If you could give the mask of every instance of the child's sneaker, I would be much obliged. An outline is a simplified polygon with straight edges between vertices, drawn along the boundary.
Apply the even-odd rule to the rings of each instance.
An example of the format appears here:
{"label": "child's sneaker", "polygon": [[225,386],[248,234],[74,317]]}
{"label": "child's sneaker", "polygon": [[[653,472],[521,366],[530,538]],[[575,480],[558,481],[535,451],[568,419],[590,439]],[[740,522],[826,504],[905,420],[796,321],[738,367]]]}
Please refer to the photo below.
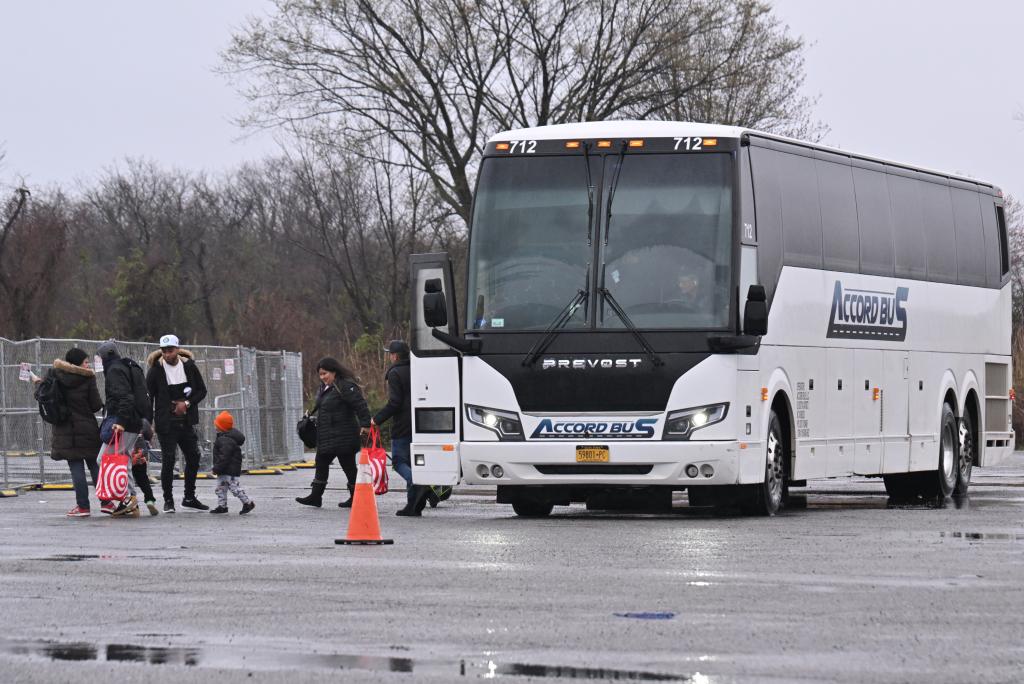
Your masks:
{"label": "child's sneaker", "polygon": [[77,506],[72,509],[66,513],[66,517],[90,517],[91,514],[90,509]]}
{"label": "child's sneaker", "polygon": [[255,507],[255,503],[251,500],[245,504],[244,503],[239,515],[244,515],[252,511]]}
{"label": "child's sneaker", "polygon": [[117,507],[116,502],[112,501],[106,501],[102,503],[102,504],[100,509],[101,513],[109,515],[113,514]]}
{"label": "child's sneaker", "polygon": [[159,512],[155,500],[146,500],[145,504],[148,509],[151,516],[156,516]]}
{"label": "child's sneaker", "polygon": [[138,517],[138,504],[135,496],[129,496],[117,506],[111,515],[116,517],[119,516],[125,516]]}
{"label": "child's sneaker", "polygon": [[211,514],[225,514],[229,512],[227,506],[218,506],[210,511]]}

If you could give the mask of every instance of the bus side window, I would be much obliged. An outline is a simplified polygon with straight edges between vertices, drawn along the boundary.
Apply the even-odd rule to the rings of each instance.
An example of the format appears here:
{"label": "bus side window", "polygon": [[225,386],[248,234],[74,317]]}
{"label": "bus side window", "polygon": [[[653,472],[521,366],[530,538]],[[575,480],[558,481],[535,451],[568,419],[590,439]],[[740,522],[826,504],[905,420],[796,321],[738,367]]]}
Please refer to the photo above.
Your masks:
{"label": "bus side window", "polygon": [[1004,267],[1008,271],[1006,260],[1006,245],[1005,224],[1000,225],[999,214],[1002,208],[995,205],[993,197],[983,191],[980,196],[985,244],[986,266],[986,283],[988,287],[999,288],[1004,274]]}
{"label": "bus side window", "polygon": [[922,278],[926,277],[926,258],[922,246],[925,242],[922,202],[920,192],[920,181],[906,176],[889,173],[888,180],[894,229],[895,271],[897,277]]}
{"label": "bus side window", "polygon": [[829,270],[856,273],[860,270],[860,250],[857,217],[857,211],[852,172],[852,168],[847,164],[830,162],[818,158],[816,165],[822,219],[824,267]]}
{"label": "bus side window", "polygon": [[867,274],[889,276],[894,276],[894,253],[891,214],[886,176],[881,165],[862,161],[853,170],[857,204],[860,240],[861,272]]}
{"label": "bus side window", "polygon": [[751,163],[754,182],[755,207],[758,235],[758,279],[765,288],[769,302],[771,301],[781,270],[783,258],[782,249],[781,201],[779,186],[779,167],[777,159],[781,153],[751,143],[750,149]]}
{"label": "bus side window", "polygon": [[1009,271],[1009,261],[1008,238],[1005,218],[1004,207],[998,206],[996,210],[998,225],[1000,252],[1000,276],[1005,276]]}
{"label": "bus side window", "polygon": [[924,221],[927,231],[926,239],[927,269],[928,280],[939,282],[953,283],[957,282],[956,267],[955,244],[951,199],[948,186],[931,182],[922,182],[921,188],[924,211]]}
{"label": "bus side window", "polygon": [[818,195],[813,189],[817,184],[814,161],[811,157],[781,152],[778,156],[781,192],[784,263],[789,265],[822,269],[822,251],[821,212]]}
{"label": "bus side window", "polygon": [[977,191],[960,188],[951,188],[955,227],[958,282],[963,285],[982,286],[986,285],[985,270],[985,247],[979,198]]}

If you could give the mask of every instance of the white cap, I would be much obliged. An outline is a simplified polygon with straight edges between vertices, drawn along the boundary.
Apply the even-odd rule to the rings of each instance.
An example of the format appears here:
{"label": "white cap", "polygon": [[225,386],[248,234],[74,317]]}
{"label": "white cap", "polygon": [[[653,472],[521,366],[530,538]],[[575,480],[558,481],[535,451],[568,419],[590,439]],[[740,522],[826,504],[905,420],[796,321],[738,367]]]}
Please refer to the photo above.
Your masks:
{"label": "white cap", "polygon": [[173,347],[179,347],[179,338],[173,334],[169,334],[161,337],[158,345],[162,348]]}

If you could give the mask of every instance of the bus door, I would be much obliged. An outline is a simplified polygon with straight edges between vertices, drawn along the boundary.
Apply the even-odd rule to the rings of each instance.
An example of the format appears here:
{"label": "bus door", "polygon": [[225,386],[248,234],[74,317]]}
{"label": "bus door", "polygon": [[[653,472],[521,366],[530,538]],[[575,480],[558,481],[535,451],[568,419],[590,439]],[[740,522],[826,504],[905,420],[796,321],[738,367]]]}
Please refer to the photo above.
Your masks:
{"label": "bus door", "polygon": [[455,302],[451,260],[446,253],[412,255],[410,284],[412,289],[410,374],[413,429],[412,454],[413,482],[426,485],[455,485],[460,478],[459,438],[461,421],[460,358],[458,352],[433,336],[432,329],[451,335],[458,335],[458,320]]}
{"label": "bus door", "polygon": [[908,472],[910,464],[909,410],[909,354],[904,351],[884,351],[884,380],[881,384],[882,433],[884,442],[882,472],[887,473]]}
{"label": "bus door", "polygon": [[882,411],[881,390],[884,384],[883,379],[884,364],[882,351],[855,349],[854,354],[854,386],[852,387],[855,443],[855,455],[853,467],[854,474],[877,474],[881,471],[882,459]]}

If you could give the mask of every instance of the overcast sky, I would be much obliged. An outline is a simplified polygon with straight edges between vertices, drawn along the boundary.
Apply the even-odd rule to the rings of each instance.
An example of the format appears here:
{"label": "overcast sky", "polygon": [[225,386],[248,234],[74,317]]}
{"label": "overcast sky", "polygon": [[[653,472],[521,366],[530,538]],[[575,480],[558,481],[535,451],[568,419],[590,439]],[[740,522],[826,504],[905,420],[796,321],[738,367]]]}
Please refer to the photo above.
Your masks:
{"label": "overcast sky", "polygon": [[[86,181],[128,156],[148,158],[170,167],[217,172],[276,151],[277,145],[268,133],[246,138],[232,122],[247,106],[221,75],[212,73],[232,31],[251,13],[266,10],[263,0],[177,0],[173,2],[126,0],[50,0],[34,2],[0,0],[0,148],[8,153],[0,168],[0,188],[23,176],[32,187]],[[1024,197],[1024,124],[1013,120],[1014,113],[1024,109],[1024,2],[1009,0],[774,0],[777,15],[809,43],[806,53],[807,93],[820,96],[814,115],[832,128],[823,142],[849,150],[982,178],[1001,186],[1006,192]]]}

